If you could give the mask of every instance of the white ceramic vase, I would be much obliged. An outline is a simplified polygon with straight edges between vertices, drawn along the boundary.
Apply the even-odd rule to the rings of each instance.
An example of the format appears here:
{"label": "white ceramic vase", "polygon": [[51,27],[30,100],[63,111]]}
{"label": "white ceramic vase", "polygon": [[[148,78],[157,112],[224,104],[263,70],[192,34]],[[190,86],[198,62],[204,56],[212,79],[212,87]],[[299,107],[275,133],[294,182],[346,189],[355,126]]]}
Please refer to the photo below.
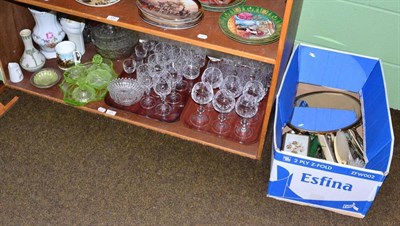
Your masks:
{"label": "white ceramic vase", "polygon": [[25,70],[29,72],[33,72],[37,71],[43,67],[45,63],[46,59],[45,56],[34,47],[31,34],[31,30],[27,29],[24,29],[20,31],[20,35],[24,45],[24,51],[20,59],[19,65]]}
{"label": "white ceramic vase", "polygon": [[29,10],[33,16],[35,21],[35,25],[33,29],[32,37],[33,41],[39,45],[40,50],[47,59],[51,59],[56,58],[55,46],[65,38],[65,32],[63,31],[61,26],[57,19],[56,14],[54,11],[47,12],[43,11],[44,12],[40,11],[29,8]]}
{"label": "white ceramic vase", "polygon": [[83,31],[85,27],[85,23],[79,22],[69,19],[65,18],[61,18],[60,21],[62,28],[67,35],[68,39],[69,40],[75,43],[76,47],[76,50],[80,52],[83,55],[85,52],[85,47],[83,35]]}

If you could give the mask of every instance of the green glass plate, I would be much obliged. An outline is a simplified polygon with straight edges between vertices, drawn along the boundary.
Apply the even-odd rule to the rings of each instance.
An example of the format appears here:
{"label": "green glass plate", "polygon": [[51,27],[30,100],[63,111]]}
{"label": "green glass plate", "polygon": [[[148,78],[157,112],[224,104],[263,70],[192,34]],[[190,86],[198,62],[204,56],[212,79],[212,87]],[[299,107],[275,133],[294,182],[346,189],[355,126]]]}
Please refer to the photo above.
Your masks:
{"label": "green glass plate", "polygon": [[279,39],[282,25],[282,19],[275,13],[267,9],[255,6],[238,6],[227,10],[219,17],[218,23],[223,33],[233,40],[246,44],[257,45],[265,45],[276,41]]}

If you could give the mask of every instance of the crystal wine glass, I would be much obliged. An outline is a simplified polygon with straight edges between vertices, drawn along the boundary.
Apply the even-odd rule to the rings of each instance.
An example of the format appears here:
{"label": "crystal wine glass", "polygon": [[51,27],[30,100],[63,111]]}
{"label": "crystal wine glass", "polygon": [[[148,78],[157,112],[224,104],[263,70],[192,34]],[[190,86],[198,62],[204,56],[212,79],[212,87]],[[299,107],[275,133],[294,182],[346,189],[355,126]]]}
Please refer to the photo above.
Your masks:
{"label": "crystal wine glass", "polygon": [[246,65],[239,65],[237,66],[236,67],[236,75],[241,78],[242,82],[244,82],[243,86],[244,85],[245,85],[247,81],[251,81],[256,80],[255,73],[255,69]]}
{"label": "crystal wine glass", "polygon": [[165,53],[169,53],[172,48],[172,47],[169,43],[165,42],[160,42],[156,44],[154,51],[156,54]]}
{"label": "crystal wine glass", "polygon": [[193,80],[194,80],[200,76],[200,67],[196,64],[192,62],[187,62],[187,63],[184,67],[182,71],[183,73],[183,77],[188,81],[189,85],[189,90],[191,88],[193,84]]}
{"label": "crystal wine glass", "polygon": [[185,80],[183,80],[184,75],[184,71],[187,64],[187,60],[184,58],[180,57],[173,63],[173,67],[175,70],[177,74],[177,79],[180,79],[180,81],[176,83],[175,90],[179,92],[183,92],[188,90],[187,89],[189,88],[189,83]]}
{"label": "crystal wine glass", "polygon": [[152,70],[148,64],[143,64],[138,66],[136,74],[137,74],[137,79],[140,84],[145,88],[145,94],[143,97],[140,101],[140,105],[145,109],[150,109],[154,107],[156,103],[156,102],[155,98],[150,95],[151,88],[156,78],[155,79],[152,75],[151,69]]}
{"label": "crystal wine glass", "polygon": [[218,113],[219,111],[218,119],[214,123],[212,127],[213,131],[218,132],[216,133],[222,134],[227,133],[230,129],[230,124],[226,122],[227,120],[226,114],[227,114],[232,111],[235,107],[235,98],[231,93],[226,90],[219,90],[214,96],[212,102],[212,104],[214,108]]}
{"label": "crystal wine glass", "polygon": [[207,82],[211,84],[213,89],[219,88],[223,81],[223,78],[221,70],[215,67],[209,67],[207,68],[206,68],[202,75],[201,79],[203,82]]}
{"label": "crystal wine glass", "polygon": [[212,87],[209,83],[201,82],[197,82],[193,87],[191,93],[192,100],[199,104],[196,114],[195,114],[190,117],[190,121],[194,126],[198,127],[202,127],[208,124],[210,120],[208,115],[203,113],[205,112],[204,105],[212,101],[213,97],[213,91]]}
{"label": "crystal wine glass", "polygon": [[181,102],[182,100],[182,96],[181,94],[177,92],[176,88],[177,84],[178,84],[182,81],[183,77],[182,73],[178,71],[175,65],[178,62],[174,62],[166,66],[168,71],[171,75],[172,90],[170,94],[167,97],[167,102],[171,104],[177,104]]}
{"label": "crystal wine glass", "polygon": [[172,107],[164,100],[166,100],[166,96],[171,92],[172,88],[171,77],[168,71],[163,71],[159,72],[160,76],[158,80],[154,83],[153,90],[154,90],[156,94],[160,96],[161,102],[155,108],[155,113],[159,115],[164,116],[169,115],[172,109]]}
{"label": "crystal wine glass", "polygon": [[140,59],[145,59],[143,58],[147,57],[148,52],[144,45],[145,44],[139,43],[135,46],[134,51],[135,49],[135,55]]}
{"label": "crystal wine glass", "polygon": [[249,125],[249,124],[248,120],[256,115],[256,114],[258,110],[258,103],[256,97],[255,97],[251,95],[244,94],[240,96],[236,102],[235,106],[235,110],[236,112],[241,118],[239,125],[236,126],[235,130],[235,134],[239,137],[241,141],[250,137],[254,134],[253,130]]}
{"label": "crystal wine glass", "polygon": [[148,64],[150,65],[153,71],[160,71],[164,69],[165,67],[165,66],[162,62],[157,59],[157,54],[153,53],[154,54],[149,55],[147,59]]}
{"label": "crystal wine glass", "polygon": [[123,60],[123,69],[127,74],[131,75],[136,69],[136,67],[137,65],[135,60],[131,58],[128,58]]}
{"label": "crystal wine glass", "polygon": [[[261,101],[264,97],[266,95],[266,91],[263,84],[259,81],[255,80],[251,81],[248,81],[244,87],[243,90],[243,94],[244,94],[256,97],[257,102],[261,102]],[[260,117],[258,116],[261,114],[257,114],[249,120],[249,123],[254,123],[258,122]]]}
{"label": "crystal wine glass", "polygon": [[233,75],[229,75],[227,76],[226,76],[220,88],[226,90],[232,94],[235,98],[239,97],[242,93],[242,88],[243,90],[241,79],[237,76]]}
{"label": "crystal wine glass", "polygon": [[143,48],[146,49],[146,50],[148,54],[148,55],[152,53],[155,48],[155,47],[157,43],[157,41],[153,40],[145,40],[141,43],[143,44]]}
{"label": "crystal wine glass", "polygon": [[259,81],[254,80],[252,81],[248,81],[245,85],[243,89],[243,93],[253,96],[256,98],[257,102],[259,102],[263,99],[266,94],[266,92],[263,84]]}
{"label": "crystal wine glass", "polygon": [[219,68],[222,72],[224,77],[228,76],[229,75],[236,75],[236,66],[232,64],[230,64],[226,62],[222,62],[219,67]]}

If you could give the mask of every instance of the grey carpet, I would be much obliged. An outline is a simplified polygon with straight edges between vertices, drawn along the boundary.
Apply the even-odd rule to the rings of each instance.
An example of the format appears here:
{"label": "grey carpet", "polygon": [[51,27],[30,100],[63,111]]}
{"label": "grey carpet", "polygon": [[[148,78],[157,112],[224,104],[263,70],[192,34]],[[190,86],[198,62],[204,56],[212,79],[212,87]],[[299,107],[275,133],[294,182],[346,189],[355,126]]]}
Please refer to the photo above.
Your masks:
{"label": "grey carpet", "polygon": [[[395,225],[400,223],[400,193],[399,184],[400,168],[399,143],[396,142],[391,170],[368,214],[363,220],[320,209],[293,204],[265,197],[268,184],[270,157],[270,140],[261,161],[252,160],[208,147],[174,138],[108,118],[90,113],[13,90],[7,89],[0,97],[1,102],[6,103],[15,95],[20,96],[20,100],[4,117],[0,118],[0,225]],[[392,115],[395,134],[400,134],[400,111],[393,110]]]}

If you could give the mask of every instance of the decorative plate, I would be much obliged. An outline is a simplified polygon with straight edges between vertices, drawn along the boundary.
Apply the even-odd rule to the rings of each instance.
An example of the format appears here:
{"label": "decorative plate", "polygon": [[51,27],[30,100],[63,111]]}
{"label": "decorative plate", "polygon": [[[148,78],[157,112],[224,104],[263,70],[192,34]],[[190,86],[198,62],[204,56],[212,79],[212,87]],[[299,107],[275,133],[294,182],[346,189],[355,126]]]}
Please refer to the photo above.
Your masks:
{"label": "decorative plate", "polygon": [[137,4],[140,8],[141,11],[145,11],[155,16],[170,20],[174,20],[191,19],[198,17],[198,15],[202,13],[202,9],[201,5],[197,1],[191,0],[179,0],[181,1],[175,0],[137,0]]}
{"label": "decorative plate", "polygon": [[93,7],[104,7],[112,5],[119,2],[121,0],[75,0],[78,2],[85,5]]}
{"label": "decorative plate", "polygon": [[158,22],[153,19],[151,19],[139,11],[139,15],[143,20],[144,21],[149,24],[160,28],[167,29],[175,30],[188,29],[197,26],[200,22],[202,18],[202,16],[197,20],[193,22],[190,23],[180,24],[181,25],[177,24],[178,25],[162,23]]}
{"label": "decorative plate", "polygon": [[61,75],[55,70],[51,68],[44,68],[39,71],[33,74],[30,79],[32,85],[38,88],[49,88],[53,86],[59,82],[61,78]]}
{"label": "decorative plate", "polygon": [[226,11],[220,16],[218,22],[222,32],[230,38],[236,41],[247,44],[260,45],[268,44],[276,41],[279,39],[282,25],[282,19],[275,13],[267,9],[255,6],[237,6]]}
{"label": "decorative plate", "polygon": [[226,10],[234,7],[240,5],[244,4],[247,1],[245,0],[199,0],[199,1],[205,10],[217,12],[222,12]]}
{"label": "decorative plate", "polygon": [[138,11],[150,19],[152,18],[156,18],[158,20],[163,21],[167,23],[180,24],[187,23],[191,23],[199,19],[199,17],[202,17],[204,13],[202,9],[200,9],[195,13],[190,15],[190,18],[188,15],[181,17],[173,16],[165,14],[161,14],[152,10],[149,10],[149,8],[146,8],[147,6],[140,2],[143,0],[138,0],[136,6],[137,4]]}

